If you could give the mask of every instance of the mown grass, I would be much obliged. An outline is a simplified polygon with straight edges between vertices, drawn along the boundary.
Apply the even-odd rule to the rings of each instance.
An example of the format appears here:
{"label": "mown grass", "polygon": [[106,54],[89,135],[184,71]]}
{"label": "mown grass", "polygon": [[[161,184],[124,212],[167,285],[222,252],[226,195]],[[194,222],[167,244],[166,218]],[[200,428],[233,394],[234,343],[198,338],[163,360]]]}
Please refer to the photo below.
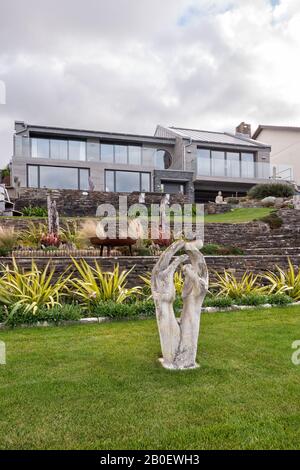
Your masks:
{"label": "mown grass", "polygon": [[0,339],[7,343],[7,366],[0,366],[0,449],[280,449],[300,449],[300,367],[293,366],[291,359],[293,341],[300,339],[300,315],[297,307],[226,314],[203,315],[198,358],[201,367],[195,371],[172,372],[162,369],[158,362],[160,347],[155,320],[122,322],[99,325],[12,330],[0,333]]}
{"label": "mown grass", "polygon": [[259,219],[268,215],[275,209],[273,208],[240,208],[238,209],[234,209],[230,212],[222,214],[214,214],[205,216],[205,223],[244,223],[252,221],[256,219]]}

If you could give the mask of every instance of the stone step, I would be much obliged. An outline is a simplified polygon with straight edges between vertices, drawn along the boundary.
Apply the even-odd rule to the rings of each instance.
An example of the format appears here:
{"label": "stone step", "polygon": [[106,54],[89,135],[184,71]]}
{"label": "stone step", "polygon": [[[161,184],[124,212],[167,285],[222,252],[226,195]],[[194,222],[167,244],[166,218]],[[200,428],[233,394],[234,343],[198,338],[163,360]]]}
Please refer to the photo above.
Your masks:
{"label": "stone step", "polygon": [[285,255],[290,256],[299,255],[300,253],[300,246],[298,247],[282,247],[278,248],[274,247],[256,247],[244,249],[243,251],[245,255],[264,255],[268,256],[273,255]]}

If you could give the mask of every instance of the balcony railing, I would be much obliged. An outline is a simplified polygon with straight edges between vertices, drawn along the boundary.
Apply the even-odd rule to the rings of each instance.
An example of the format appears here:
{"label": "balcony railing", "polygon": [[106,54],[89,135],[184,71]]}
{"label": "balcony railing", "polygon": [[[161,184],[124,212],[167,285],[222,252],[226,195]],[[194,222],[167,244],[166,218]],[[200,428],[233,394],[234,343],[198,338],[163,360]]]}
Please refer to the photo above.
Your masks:
{"label": "balcony railing", "polygon": [[293,168],[288,165],[274,165],[270,163],[247,161],[234,161],[199,157],[196,161],[196,175],[199,177],[209,177],[226,178],[246,180],[261,179],[279,179],[287,181],[293,181]]}

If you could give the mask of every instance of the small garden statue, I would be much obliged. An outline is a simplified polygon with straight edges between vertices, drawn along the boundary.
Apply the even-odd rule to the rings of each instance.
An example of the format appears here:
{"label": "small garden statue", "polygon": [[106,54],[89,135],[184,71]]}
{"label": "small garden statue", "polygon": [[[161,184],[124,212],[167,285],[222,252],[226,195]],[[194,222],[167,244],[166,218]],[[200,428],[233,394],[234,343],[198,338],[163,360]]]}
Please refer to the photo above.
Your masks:
{"label": "small garden statue", "polygon": [[95,189],[95,185],[91,177],[89,175],[88,181],[89,189],[92,193]]}
{"label": "small garden statue", "polygon": [[59,233],[59,217],[56,204],[56,201],[52,199],[50,195],[48,195],[47,198],[48,219],[48,233],[58,235]]}
{"label": "small garden statue", "polygon": [[227,204],[225,203],[221,190],[220,192],[219,190],[218,195],[215,200],[216,204]]}
{"label": "small garden statue", "polygon": [[[208,290],[208,271],[204,257],[200,251],[203,245],[201,240],[187,242],[179,240],[173,243],[168,249],[163,252],[153,270],[151,280],[151,287],[156,309],[156,314],[163,358],[160,360],[164,368],[171,369],[192,369],[197,367],[196,358],[200,325],[201,309],[205,296]],[[175,299],[174,274],[177,268],[187,261],[191,262],[183,265],[184,284],[182,293],[183,307],[180,319],[175,317],[173,305]],[[172,259],[178,251],[184,251],[187,253]]]}
{"label": "small garden statue", "polygon": [[139,194],[139,204],[145,204],[145,200],[146,196],[145,192],[143,192]]}
{"label": "small garden statue", "polygon": [[160,224],[159,224],[163,233],[165,232],[167,224],[167,218],[166,211],[170,204],[170,196],[169,194],[165,194],[162,198],[160,202]]}

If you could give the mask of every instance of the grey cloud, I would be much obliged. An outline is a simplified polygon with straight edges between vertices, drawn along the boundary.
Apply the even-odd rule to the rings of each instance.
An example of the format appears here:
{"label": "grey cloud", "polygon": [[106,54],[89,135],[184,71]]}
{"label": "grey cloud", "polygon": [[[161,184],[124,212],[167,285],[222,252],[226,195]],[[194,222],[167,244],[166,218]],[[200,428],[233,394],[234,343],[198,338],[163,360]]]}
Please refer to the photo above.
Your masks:
{"label": "grey cloud", "polygon": [[[262,47],[266,39],[280,41],[280,31],[273,31],[271,11],[268,0],[253,0],[265,17],[266,25],[262,26],[255,16],[247,18],[242,11],[233,21],[229,36],[223,27],[225,20],[230,23],[230,11],[226,13],[228,5],[233,4],[233,13],[240,7],[237,0],[212,2],[204,0],[124,0],[106,1],[100,0],[39,2],[32,0],[26,2],[2,0],[0,16],[0,78],[5,80],[7,87],[7,105],[0,107],[0,157],[2,164],[8,161],[12,153],[13,120],[18,119],[48,125],[146,133],[153,134],[156,123],[206,128],[232,130],[239,121],[246,119],[256,123],[280,122],[300,118],[296,106],[279,94],[270,91],[268,71],[264,66],[269,57]],[[184,25],[179,27],[179,18],[191,7],[208,8],[213,2],[215,6],[208,15],[198,14]]]}

